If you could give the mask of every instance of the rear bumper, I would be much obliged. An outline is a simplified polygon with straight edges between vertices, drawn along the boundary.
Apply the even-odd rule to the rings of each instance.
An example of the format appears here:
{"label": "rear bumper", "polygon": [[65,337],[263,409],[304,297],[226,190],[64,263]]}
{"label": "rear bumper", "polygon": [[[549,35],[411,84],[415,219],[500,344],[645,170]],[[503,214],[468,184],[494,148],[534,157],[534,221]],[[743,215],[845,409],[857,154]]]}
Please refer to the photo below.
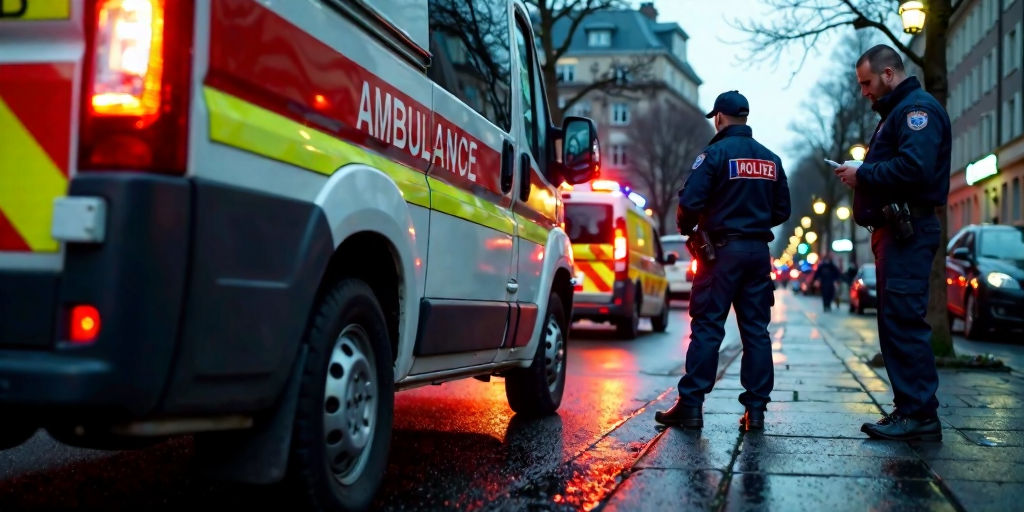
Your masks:
{"label": "rear bumper", "polygon": [[635,284],[630,281],[616,281],[613,286],[613,291],[606,302],[593,302],[586,300],[585,296],[576,295],[580,300],[573,303],[573,321],[585,319],[601,322],[614,319],[631,317],[635,302],[636,293]]}
{"label": "rear bumper", "polygon": [[[28,407],[50,412],[63,408],[112,410],[129,415],[142,415],[155,407],[166,382],[174,353],[186,277],[189,244],[190,186],[186,179],[151,175],[99,173],[73,179],[68,195],[103,197],[107,203],[107,235],[103,244],[66,244],[63,272],[34,272],[22,270],[0,270],[0,377],[0,407]],[[93,305],[101,313],[100,332],[92,344],[77,346],[67,342],[67,310],[77,304]]]}

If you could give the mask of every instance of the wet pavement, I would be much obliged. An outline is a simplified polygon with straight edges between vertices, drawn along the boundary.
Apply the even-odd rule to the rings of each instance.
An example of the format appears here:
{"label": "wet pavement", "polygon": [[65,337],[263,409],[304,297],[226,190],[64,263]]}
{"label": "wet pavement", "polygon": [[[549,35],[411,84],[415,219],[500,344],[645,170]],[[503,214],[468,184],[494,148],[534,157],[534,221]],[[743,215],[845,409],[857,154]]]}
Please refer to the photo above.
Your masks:
{"label": "wet pavement", "polygon": [[[488,383],[466,380],[402,392],[396,396],[395,428],[388,471],[376,510],[588,510],[629,511],[690,510],[747,511],[944,510],[959,511],[1017,510],[1024,499],[1024,373],[942,370],[940,374],[944,443],[908,443],[866,440],[859,427],[891,409],[891,394],[884,369],[870,368],[864,361],[878,350],[873,316],[850,315],[841,310],[823,315],[818,300],[778,290],[771,327],[776,379],[764,433],[740,433],[737,422],[742,411],[735,327],[730,323],[720,369],[720,380],[706,401],[704,430],[661,429],[653,421],[654,412],[672,405],[688,339],[686,307],[675,309],[668,334],[645,333],[635,341],[617,341],[609,327],[578,324],[572,333],[566,394],[558,415],[537,419],[517,418],[507,406],[501,378]],[[19,448],[0,453],[0,511],[32,507],[171,510],[223,507],[289,510],[293,508],[278,488],[227,484],[203,478],[190,471],[191,441],[184,437],[144,451],[114,453],[68,449],[41,435]],[[1024,357],[1024,347],[1004,344],[999,349]]]}
{"label": "wet pavement", "polygon": [[[582,323],[574,325],[568,357],[567,389],[558,416],[530,420],[515,416],[507,405],[502,378],[485,383],[470,379],[411,390],[396,395],[395,421],[388,472],[376,505],[378,510],[589,510],[602,503],[621,482],[621,476],[659,433],[654,427],[652,404],[664,399],[682,374],[689,328],[685,303],[676,303],[667,333],[652,333],[648,322],[642,322],[642,335],[634,341],[617,340],[610,326]],[[87,508],[111,510],[180,510],[221,506],[287,510],[291,507],[279,488],[229,484],[207,479],[190,470],[193,453],[190,438],[180,438],[146,450],[116,453],[67,448],[41,433],[23,446],[0,453],[0,511],[30,508]],[[731,318],[722,352],[721,373],[739,352],[738,334]]]}

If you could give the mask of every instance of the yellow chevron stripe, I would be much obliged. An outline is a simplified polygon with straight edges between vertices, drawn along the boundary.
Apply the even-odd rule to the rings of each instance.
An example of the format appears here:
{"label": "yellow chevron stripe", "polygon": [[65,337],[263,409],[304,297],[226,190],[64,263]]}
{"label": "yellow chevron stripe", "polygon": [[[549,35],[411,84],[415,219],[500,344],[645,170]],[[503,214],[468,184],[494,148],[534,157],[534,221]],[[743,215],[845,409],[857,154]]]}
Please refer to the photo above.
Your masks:
{"label": "yellow chevron stripe", "polygon": [[33,251],[56,252],[60,244],[51,237],[53,199],[66,193],[67,179],[60,170],[4,101],[0,99],[0,177],[0,208],[13,226]]}

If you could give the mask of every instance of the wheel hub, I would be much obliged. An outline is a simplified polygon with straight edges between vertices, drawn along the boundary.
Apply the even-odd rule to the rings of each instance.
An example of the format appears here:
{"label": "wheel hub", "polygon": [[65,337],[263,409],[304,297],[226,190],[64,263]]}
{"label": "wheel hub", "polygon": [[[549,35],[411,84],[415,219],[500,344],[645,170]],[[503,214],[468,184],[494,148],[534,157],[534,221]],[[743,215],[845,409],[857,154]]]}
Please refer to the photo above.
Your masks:
{"label": "wheel hub", "polygon": [[543,341],[545,344],[545,366],[547,383],[550,391],[554,392],[559,384],[559,375],[563,371],[565,360],[565,346],[561,327],[553,316],[548,320],[545,332],[545,337]]}
{"label": "wheel hub", "polygon": [[370,450],[369,445],[373,437],[378,405],[376,368],[373,354],[367,334],[358,325],[350,325],[343,330],[332,351],[326,378],[324,412],[324,429],[328,464],[335,476],[342,484],[349,485],[357,479],[365,466]]}

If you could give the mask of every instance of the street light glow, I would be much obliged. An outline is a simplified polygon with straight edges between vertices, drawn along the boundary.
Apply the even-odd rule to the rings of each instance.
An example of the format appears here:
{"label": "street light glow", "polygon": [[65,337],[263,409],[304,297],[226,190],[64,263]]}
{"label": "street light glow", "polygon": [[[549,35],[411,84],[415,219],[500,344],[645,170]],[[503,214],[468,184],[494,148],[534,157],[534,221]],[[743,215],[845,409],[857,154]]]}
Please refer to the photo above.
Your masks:
{"label": "street light glow", "polygon": [[802,244],[799,244],[797,252],[802,255],[807,254],[809,250],[809,246],[805,243],[800,243]]}
{"label": "street light glow", "polygon": [[819,259],[819,257],[817,253],[811,253],[806,256],[806,260],[809,264],[813,265],[817,263]]}
{"label": "street light glow", "polygon": [[850,216],[851,212],[848,207],[843,206],[836,209],[836,213],[837,217],[841,220],[847,220]]}
{"label": "street light glow", "polygon": [[819,215],[824,214],[826,209],[826,205],[820,198],[813,203],[813,209],[815,213]]}
{"label": "street light glow", "polygon": [[798,243],[799,241],[799,236],[792,236],[789,238],[791,245],[794,245]]}
{"label": "street light glow", "polygon": [[867,147],[861,144],[856,144],[850,147],[850,153],[853,160],[859,161],[863,161],[866,155],[867,151]]}
{"label": "street light glow", "polygon": [[817,240],[817,236],[815,232],[811,231],[807,231],[809,232],[805,233],[805,238],[808,243],[813,243]]}
{"label": "street light glow", "polygon": [[796,236],[799,237],[803,236],[804,232],[804,229],[802,228],[803,227],[797,226],[794,231]]}
{"label": "street light glow", "polygon": [[923,31],[926,15],[923,3],[919,1],[907,1],[900,6],[898,11],[903,23],[903,29],[905,33],[912,34],[917,34]]}
{"label": "street light glow", "polygon": [[801,226],[805,229],[809,229],[811,226],[812,220],[810,217],[806,216],[801,219]]}

